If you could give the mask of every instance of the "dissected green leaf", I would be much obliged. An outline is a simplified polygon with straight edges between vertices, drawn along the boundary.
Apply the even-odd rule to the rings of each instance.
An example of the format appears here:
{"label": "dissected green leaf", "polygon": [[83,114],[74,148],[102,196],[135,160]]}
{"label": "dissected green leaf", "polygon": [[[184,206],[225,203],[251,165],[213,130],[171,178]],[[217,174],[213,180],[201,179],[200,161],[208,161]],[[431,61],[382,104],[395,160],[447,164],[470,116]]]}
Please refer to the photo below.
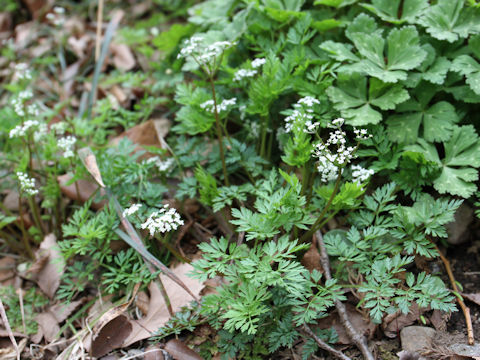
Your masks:
{"label": "dissected green leaf", "polygon": [[428,0],[372,0],[372,4],[362,3],[361,6],[372,12],[385,21],[396,24],[401,24],[405,22],[412,23],[417,18],[428,5]]}
{"label": "dissected green leaf", "polygon": [[441,174],[433,181],[435,189],[440,193],[447,193],[468,198],[476,191],[477,187],[473,182],[478,180],[478,172],[476,168],[480,167],[480,142],[473,126],[469,125],[465,126],[454,126],[452,135],[449,141],[443,144],[445,157],[441,159],[436,147],[422,139],[418,139],[418,143],[408,147],[408,150],[424,153],[426,159],[437,163],[442,169]]}
{"label": "dissected green leaf", "polygon": [[393,85],[384,83],[372,77],[367,84],[367,78],[359,74],[353,74],[351,75],[339,75],[337,83],[337,87],[331,87],[327,89],[327,93],[335,108],[340,111],[342,115],[350,125],[359,126],[379,123],[382,119],[381,113],[373,108],[372,105],[383,110],[389,110],[394,109],[397,104],[401,103],[409,98],[409,94],[401,85],[397,84]]}
{"label": "dissected green leaf", "polygon": [[470,34],[480,33],[480,9],[471,8],[473,7],[464,8],[464,0],[439,0],[437,4],[427,8],[422,15],[418,19],[418,23],[425,27],[427,32],[433,37],[439,40],[445,40],[451,43],[461,38],[466,38]]}

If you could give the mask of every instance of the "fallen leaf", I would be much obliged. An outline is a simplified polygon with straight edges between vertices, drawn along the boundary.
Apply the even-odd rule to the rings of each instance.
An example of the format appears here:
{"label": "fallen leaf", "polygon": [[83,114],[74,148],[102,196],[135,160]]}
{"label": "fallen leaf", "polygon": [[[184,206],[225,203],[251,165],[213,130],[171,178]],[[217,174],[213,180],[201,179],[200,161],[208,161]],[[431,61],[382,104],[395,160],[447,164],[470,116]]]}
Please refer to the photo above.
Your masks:
{"label": "fallen leaf", "polygon": [[60,332],[60,328],[54,315],[48,312],[38,314],[35,318],[39,326],[39,330],[35,336],[32,340],[33,342],[38,343],[40,342],[43,336],[48,343],[52,342],[56,339],[56,335]]}
{"label": "fallen leaf", "polygon": [[165,357],[162,350],[158,345],[149,345],[145,350],[144,356],[144,360],[165,360]]}
{"label": "fallen leaf", "polygon": [[439,310],[435,309],[429,319],[436,330],[441,331],[446,331],[447,327],[447,322],[450,317],[451,314],[446,313]]}
{"label": "fallen leaf", "polygon": [[202,360],[202,358],[194,351],[187,346],[181,341],[176,339],[170,339],[166,344],[164,349],[175,359],[180,360]]}
{"label": "fallen leaf", "polygon": [[[354,306],[347,303],[346,308],[349,319],[352,325],[358,333],[368,337],[369,338],[373,335],[376,325],[369,320],[371,319],[366,319]],[[352,343],[352,341],[347,334],[341,322],[337,313],[335,312],[327,317],[319,320],[318,325],[319,329],[328,329],[332,327],[336,330],[339,339],[337,344],[342,344],[347,345]]]}
{"label": "fallen leaf", "polygon": [[133,143],[139,145],[134,151],[142,150],[142,146],[151,146],[162,147],[160,140],[159,140],[157,127],[162,128],[164,126],[161,118],[156,120],[149,120],[145,122],[135,126],[122,133],[110,141],[110,145],[117,145],[123,138],[127,138]]}
{"label": "fallen leaf", "polygon": [[479,293],[473,294],[466,294],[462,293],[461,296],[466,299],[470,301],[476,303],[474,304],[480,305],[480,295]]}
{"label": "fallen leaf", "polygon": [[52,5],[53,1],[51,0],[23,0],[23,1],[32,15],[34,19],[38,19],[46,10],[47,6],[48,6]]}
{"label": "fallen leaf", "polygon": [[[0,343],[0,359],[5,360],[12,360],[17,359],[17,352],[13,346],[5,346],[4,347],[2,343]],[[27,343],[27,339],[25,338],[18,343],[18,350],[21,354],[22,353]]]}
{"label": "fallen leaf", "polygon": [[403,350],[396,354],[399,358],[399,360],[418,360],[420,356],[418,353],[410,351]]}
{"label": "fallen leaf", "polygon": [[[4,199],[3,202],[3,206],[4,204],[5,208],[11,211],[18,211],[19,209],[19,199],[20,197],[18,191],[11,189],[12,190],[7,190],[7,194]],[[23,202],[25,202],[24,198],[23,200],[22,198]]]}
{"label": "fallen leaf", "polygon": [[129,47],[125,44],[116,44],[112,43],[110,46],[110,50],[113,56],[113,63],[115,67],[119,69],[124,71],[128,71],[134,68],[136,63],[135,58]]}
{"label": "fallen leaf", "polygon": [[78,149],[78,153],[84,165],[90,174],[101,187],[105,187],[96,159],[96,158],[91,149],[87,147],[86,147],[79,150]]}
{"label": "fallen leaf", "polygon": [[7,12],[0,12],[0,32],[6,32],[10,30],[11,29],[12,21],[12,17],[11,13]]}
{"label": "fallen leaf", "polygon": [[[138,341],[148,338],[168,321],[170,317],[164,300],[158,287],[153,281],[149,286],[150,298],[149,306],[147,315],[141,319],[131,321],[133,328],[129,337],[124,341],[123,346],[128,346]],[[174,312],[179,311],[184,306],[188,305],[193,299],[184,289],[168,277],[162,274],[160,276],[170,300]],[[187,273],[191,272],[193,268],[190,264],[184,263],[171,270],[190,290],[196,296],[198,296],[204,285],[197,280],[187,276]]]}
{"label": "fallen leaf", "polygon": [[92,339],[91,354],[94,357],[100,357],[107,354],[111,351],[120,347],[127,337],[131,334],[132,328],[131,322],[129,320],[126,315],[120,314],[116,314],[116,316],[112,318],[96,331],[94,330],[95,335]]}
{"label": "fallen leaf", "polygon": [[15,259],[7,256],[0,259],[0,284],[3,286],[13,285],[14,284],[15,272]]}
{"label": "fallen leaf", "polygon": [[317,271],[323,272],[323,270],[320,261],[320,256],[316,243],[316,239],[314,236],[313,239],[309,249],[308,250],[304,255],[301,261],[302,265],[304,266],[311,272],[314,270],[319,270]]}
{"label": "fallen leaf", "polygon": [[[82,179],[76,181],[78,188],[78,195],[76,187],[74,183],[67,185],[73,177],[69,174],[65,174],[57,177],[60,186],[61,192],[69,198],[76,201],[83,203],[90,199],[94,193],[98,190],[98,185],[90,181]],[[93,201],[91,205],[93,209],[97,210],[102,208],[106,203],[106,200],[101,200],[103,201],[97,202]],[[100,193],[104,194],[103,189],[100,189]]]}
{"label": "fallen leaf", "polygon": [[[50,234],[45,236],[36,255],[38,261],[45,263],[40,269],[35,271],[35,279],[40,288],[49,298],[53,298],[54,295],[60,284],[60,280],[65,268],[65,261],[57,246],[55,234]],[[44,259],[46,255],[47,260]]]}
{"label": "fallen leaf", "polygon": [[408,314],[405,314],[399,311],[392,314],[387,315],[384,319],[382,323],[382,327],[386,336],[390,338],[394,338],[397,337],[401,330],[405,327],[413,324],[420,319],[420,315],[426,310],[424,309],[420,310],[417,304],[413,303]]}

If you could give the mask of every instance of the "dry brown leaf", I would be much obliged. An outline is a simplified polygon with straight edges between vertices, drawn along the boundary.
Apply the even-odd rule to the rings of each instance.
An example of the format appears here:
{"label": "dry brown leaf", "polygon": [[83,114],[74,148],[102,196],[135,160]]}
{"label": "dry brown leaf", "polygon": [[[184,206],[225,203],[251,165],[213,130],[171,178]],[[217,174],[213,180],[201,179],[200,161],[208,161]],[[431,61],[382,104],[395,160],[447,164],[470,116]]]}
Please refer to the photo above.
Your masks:
{"label": "dry brown leaf", "polygon": [[80,59],[84,59],[86,56],[89,45],[92,39],[88,36],[84,35],[80,37],[70,36],[67,41],[68,46],[71,51]]}
{"label": "dry brown leaf", "polygon": [[450,317],[451,314],[446,313],[439,310],[435,309],[430,317],[430,321],[437,331],[446,331],[447,327],[447,322]]}
{"label": "dry brown leaf", "polygon": [[[354,306],[347,303],[346,308],[349,319],[352,325],[358,333],[368,337],[369,339],[373,334],[376,327],[374,323],[367,319],[360,313],[357,310]],[[322,319],[318,321],[318,327],[322,329],[327,329],[332,327],[336,330],[339,339],[337,344],[345,344],[345,345],[353,343],[347,334],[341,322],[337,313],[335,312],[327,317]]]}
{"label": "dry brown leaf", "polygon": [[145,291],[142,291],[138,293],[136,298],[135,300],[135,304],[140,311],[145,315],[147,314],[148,310],[149,301],[149,297]]}
{"label": "dry brown leaf", "polygon": [[203,360],[195,351],[191,349],[187,346],[181,341],[176,339],[170,339],[166,344],[164,349],[175,359],[180,360]]}
{"label": "dry brown leaf", "polygon": [[[131,321],[133,329],[130,335],[123,343],[124,347],[141,340],[148,338],[168,321],[170,317],[164,300],[156,283],[152,282],[149,286],[150,296],[149,310],[145,318]],[[175,282],[165,275],[160,275],[165,288],[170,300],[174,312],[179,311],[181,307],[188,305],[193,300],[189,294]],[[197,280],[187,276],[187,273],[191,272],[193,268],[190,264],[184,263],[171,270],[186,285],[195,296],[198,296],[204,285]]]}
{"label": "dry brown leaf", "polygon": [[158,345],[149,345],[145,350],[144,356],[144,360],[165,360],[165,358],[162,351]]}
{"label": "dry brown leaf", "polygon": [[23,0],[23,1],[29,10],[32,15],[34,19],[37,19],[46,11],[47,7],[51,6],[54,2],[51,0]]}
{"label": "dry brown leaf", "polygon": [[40,288],[49,298],[53,298],[54,295],[60,284],[60,280],[65,268],[65,261],[57,246],[55,234],[49,234],[44,238],[36,255],[37,258],[40,262],[44,256],[48,256],[48,261],[42,260],[46,262],[42,268],[35,272],[35,279]]}
{"label": "dry brown leaf", "polygon": [[73,311],[74,311],[82,304],[86,301],[86,298],[84,298],[66,303],[59,303],[50,307],[49,311],[55,318],[58,323],[61,323],[66,320]]}
{"label": "dry brown leaf", "polygon": [[[8,344],[12,345],[9,341],[4,343],[0,337],[0,359],[5,360],[12,360],[17,359],[17,352],[13,347],[8,345]],[[21,354],[25,348],[27,341],[26,337],[18,343],[18,350]]]}
{"label": "dry brown leaf", "polygon": [[112,43],[110,46],[110,50],[113,56],[113,63],[115,67],[119,69],[124,71],[128,71],[134,68],[136,64],[135,58],[129,47],[125,44],[116,44]]}
{"label": "dry brown leaf", "polygon": [[480,293],[472,294],[474,293],[468,294],[461,293],[462,297],[470,301],[476,303],[474,304],[480,305]]}
{"label": "dry brown leaf", "polygon": [[3,204],[8,210],[13,211],[18,211],[19,209],[19,193],[15,190],[11,189],[13,190],[7,190],[7,194],[3,200]]}
{"label": "dry brown leaf", "polygon": [[301,261],[302,265],[304,266],[311,272],[314,270],[319,270],[317,271],[323,272],[323,270],[320,261],[320,256],[316,243],[316,239],[314,236],[313,239],[309,249],[304,255]]}
{"label": "dry brown leaf", "polygon": [[7,256],[0,259],[0,285],[5,286],[12,285],[14,284],[15,272],[15,259]]}
{"label": "dry brown leaf", "polygon": [[401,330],[405,327],[411,325],[420,319],[420,315],[424,313],[426,309],[419,309],[417,304],[413,303],[408,314],[404,314],[399,311],[392,314],[387,315],[384,319],[382,323],[382,327],[386,336],[390,338],[394,338],[397,337]]}
{"label": "dry brown leaf", "polygon": [[103,315],[98,324],[102,325],[94,330],[94,335],[92,339],[91,350],[91,355],[95,357],[100,357],[115,349],[119,348],[132,331],[132,327],[131,323],[126,316],[117,312],[117,308],[112,309],[113,311],[106,312],[106,319]]}
{"label": "dry brown leaf", "polygon": [[111,140],[109,144],[116,145],[124,138],[127,138],[135,144],[140,145],[134,151],[142,150],[141,146],[153,146],[162,147],[157,134],[155,123],[160,120],[149,120],[144,122],[129,129]]}
{"label": "dry brown leaf", "polygon": [[[68,174],[64,174],[57,177],[62,193],[71,199],[82,203],[86,202],[98,189],[98,185],[90,181],[82,179],[78,180],[77,183],[79,192],[77,196],[77,193],[75,183],[68,185],[67,184],[72,178],[72,176]],[[106,201],[105,200],[100,202],[92,202],[92,208],[96,210],[100,209],[105,205]],[[103,189],[100,189],[101,193],[104,194]]]}
{"label": "dry brown leaf", "polygon": [[12,22],[12,18],[10,13],[8,12],[0,12],[0,32],[6,32],[10,30],[11,28]]}
{"label": "dry brown leaf", "polygon": [[73,87],[76,75],[77,75],[79,70],[82,63],[82,61],[78,61],[68,66],[63,73],[61,79],[63,83],[63,92],[59,95],[61,95],[62,99],[66,99],[70,97],[72,95],[73,91]]}
{"label": "dry brown leaf", "polygon": [[89,173],[101,187],[105,187],[96,159],[95,155],[93,153],[90,148],[86,147],[79,150],[78,149],[78,153],[84,164]]}
{"label": "dry brown leaf", "polygon": [[46,338],[44,339],[49,343],[55,340],[56,336],[59,332],[60,328],[54,315],[48,312],[38,314],[35,318],[39,326],[38,332],[32,339],[33,342],[37,343],[41,341],[42,336]]}

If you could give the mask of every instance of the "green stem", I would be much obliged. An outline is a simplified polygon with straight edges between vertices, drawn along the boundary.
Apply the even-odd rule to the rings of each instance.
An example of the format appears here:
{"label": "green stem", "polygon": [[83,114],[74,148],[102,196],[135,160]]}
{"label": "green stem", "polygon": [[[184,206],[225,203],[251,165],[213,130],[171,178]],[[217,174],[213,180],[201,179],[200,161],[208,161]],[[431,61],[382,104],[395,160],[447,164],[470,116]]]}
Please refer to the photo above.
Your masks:
{"label": "green stem", "polygon": [[20,228],[22,232],[22,242],[28,255],[31,259],[35,259],[35,257],[30,244],[29,240],[29,236],[25,229],[24,221],[23,216],[23,211],[21,201],[21,196],[19,196],[19,204],[20,224]]}
{"label": "green stem", "polygon": [[338,173],[337,179],[332,193],[327,203],[315,222],[312,226],[311,229],[300,238],[300,243],[305,242],[307,239],[311,237],[318,227],[318,226],[322,224],[323,217],[325,216],[329,209],[337,193],[340,186],[342,174],[342,168],[339,168]]}
{"label": "green stem", "polygon": [[214,82],[212,77],[208,77],[211,85],[212,94],[214,103],[214,111],[216,126],[216,131],[219,143],[220,157],[221,157],[223,173],[225,186],[229,186],[229,182],[228,177],[226,165],[223,144],[223,138],[219,116],[217,106],[216,94],[215,89]]}
{"label": "green stem", "polygon": [[260,155],[261,157],[265,157],[265,152],[267,132],[267,126],[268,118],[269,117],[266,116],[262,117],[261,139],[260,151]]}
{"label": "green stem", "polygon": [[43,237],[45,234],[45,230],[41,219],[40,212],[38,206],[34,200],[32,196],[29,196],[28,199],[29,204],[32,211],[33,217],[35,223],[42,235]]}

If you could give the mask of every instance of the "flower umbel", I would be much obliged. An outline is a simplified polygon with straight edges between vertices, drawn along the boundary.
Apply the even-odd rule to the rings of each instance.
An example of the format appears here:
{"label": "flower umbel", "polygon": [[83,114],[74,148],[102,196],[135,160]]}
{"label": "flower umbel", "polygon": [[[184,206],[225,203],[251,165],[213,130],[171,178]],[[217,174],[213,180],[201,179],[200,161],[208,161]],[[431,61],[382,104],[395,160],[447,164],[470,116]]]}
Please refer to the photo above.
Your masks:
{"label": "flower umbel", "polygon": [[304,133],[313,133],[317,127],[321,123],[317,122],[313,122],[313,108],[315,104],[320,104],[319,100],[309,96],[299,99],[297,103],[293,105],[294,108],[290,115],[285,118],[285,130],[287,133],[292,131],[295,128],[301,129]]}
{"label": "flower umbel", "polygon": [[123,211],[123,217],[131,216],[132,215],[136,213],[142,206],[142,204],[132,204],[131,206]]}
{"label": "flower umbel", "polygon": [[74,146],[76,142],[77,139],[73,136],[66,136],[68,137],[60,138],[58,141],[58,147],[62,150],[64,151],[64,157],[67,158],[74,157]]}
{"label": "flower umbel", "polygon": [[358,184],[362,183],[366,181],[372,176],[375,174],[374,170],[368,169],[366,169],[359,165],[352,165],[352,173],[353,181],[357,183]]}
{"label": "flower umbel", "polygon": [[169,231],[176,230],[179,226],[184,224],[184,222],[174,208],[169,208],[169,205],[163,205],[165,206],[161,209],[152,213],[149,217],[141,226],[142,229],[148,229],[152,237],[158,232],[164,233]]}
{"label": "flower umbel", "polygon": [[27,194],[28,195],[32,196],[37,194],[39,190],[35,188],[35,179],[33,178],[29,178],[27,174],[22,172],[17,172],[16,174],[19,181],[21,190]]}

